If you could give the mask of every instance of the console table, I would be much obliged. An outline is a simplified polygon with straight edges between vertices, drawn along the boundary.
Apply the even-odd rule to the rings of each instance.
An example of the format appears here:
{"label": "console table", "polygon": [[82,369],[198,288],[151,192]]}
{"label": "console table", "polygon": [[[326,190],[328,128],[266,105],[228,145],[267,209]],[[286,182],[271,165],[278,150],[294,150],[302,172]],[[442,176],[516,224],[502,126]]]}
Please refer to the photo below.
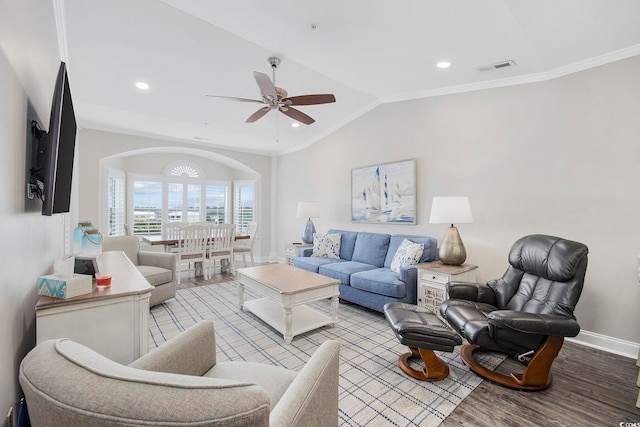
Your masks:
{"label": "console table", "polygon": [[41,296],[36,305],[36,340],[38,344],[46,340],[58,338],[67,338],[84,345],[112,360],[126,365],[148,352],[149,330],[148,322],[149,310],[149,299],[153,288],[144,277],[121,251],[101,253],[99,264],[104,270],[112,273],[112,282],[110,287],[103,289],[96,288],[94,280],[92,293],[68,299],[59,299]]}

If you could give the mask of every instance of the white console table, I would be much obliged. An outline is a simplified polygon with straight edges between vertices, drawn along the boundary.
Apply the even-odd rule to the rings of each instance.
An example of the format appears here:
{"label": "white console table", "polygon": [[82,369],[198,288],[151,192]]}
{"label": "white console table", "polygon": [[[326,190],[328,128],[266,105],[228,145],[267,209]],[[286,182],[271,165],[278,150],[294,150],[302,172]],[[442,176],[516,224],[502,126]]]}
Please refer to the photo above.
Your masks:
{"label": "white console table", "polygon": [[149,300],[152,288],[149,283],[122,252],[106,252],[100,255],[103,268],[112,273],[112,283],[109,288],[99,289],[94,285],[92,293],[68,299],[58,299],[41,296],[36,305],[36,343],[55,338],[67,338],[84,345],[112,360],[126,365],[148,352],[149,332],[148,320],[149,312]]}

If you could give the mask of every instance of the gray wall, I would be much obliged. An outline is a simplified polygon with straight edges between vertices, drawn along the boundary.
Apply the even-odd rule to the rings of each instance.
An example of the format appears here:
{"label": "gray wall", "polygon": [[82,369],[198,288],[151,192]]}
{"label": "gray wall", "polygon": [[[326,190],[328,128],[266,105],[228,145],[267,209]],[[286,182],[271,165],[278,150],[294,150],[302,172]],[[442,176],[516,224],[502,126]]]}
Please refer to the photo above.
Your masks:
{"label": "gray wall", "polygon": [[[6,414],[9,406],[14,405],[21,393],[17,381],[19,363],[27,352],[35,345],[35,313],[37,277],[52,272],[53,260],[62,256],[64,243],[63,230],[64,216],[43,217],[40,213],[42,203],[26,200],[27,152],[31,141],[27,122],[32,118],[37,118],[44,128],[48,128],[51,100],[60,59],[52,3],[27,0],[12,3],[11,9],[0,1],[0,126],[0,145],[2,152],[0,160],[0,234],[3,240],[3,247],[0,257],[0,290],[2,297],[0,316],[0,413]],[[4,425],[4,417],[0,424]]]}
{"label": "gray wall", "polygon": [[[640,56],[628,59],[549,81],[382,105],[305,150],[279,157],[278,164],[277,234],[277,245],[281,255],[284,242],[299,241],[305,220],[295,218],[297,200],[318,200],[321,205],[321,217],[313,221],[320,232],[334,227],[392,233],[421,233],[442,239],[446,224],[428,224],[432,196],[469,196],[475,223],[458,225],[468,255],[467,262],[479,265],[479,278],[485,280],[500,277],[506,268],[508,250],[517,238],[530,233],[552,234],[584,242],[591,249],[586,285],[577,309],[577,317],[584,330],[593,333],[583,339],[598,339],[600,334],[620,340],[623,347],[636,348],[640,338],[640,320],[637,257],[640,252],[640,199],[637,188],[640,181]],[[410,158],[417,158],[417,206],[418,224],[414,226],[363,225],[350,222],[350,168]]]}

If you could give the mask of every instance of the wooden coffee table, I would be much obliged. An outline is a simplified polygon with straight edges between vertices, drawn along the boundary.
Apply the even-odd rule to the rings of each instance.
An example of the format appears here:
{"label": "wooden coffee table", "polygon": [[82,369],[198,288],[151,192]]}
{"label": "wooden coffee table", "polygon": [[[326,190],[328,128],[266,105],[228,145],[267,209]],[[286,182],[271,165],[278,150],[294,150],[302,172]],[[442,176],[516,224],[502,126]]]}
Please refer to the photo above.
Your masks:
{"label": "wooden coffee table", "polygon": [[[284,335],[285,343],[290,344],[294,336],[329,324],[333,325],[338,322],[338,311],[339,281],[334,279],[291,266],[283,264],[271,264],[260,266],[237,269],[239,285],[239,308],[250,311],[266,323]],[[304,304],[325,298],[331,298],[331,317]],[[244,302],[244,287],[255,290],[266,297]]]}

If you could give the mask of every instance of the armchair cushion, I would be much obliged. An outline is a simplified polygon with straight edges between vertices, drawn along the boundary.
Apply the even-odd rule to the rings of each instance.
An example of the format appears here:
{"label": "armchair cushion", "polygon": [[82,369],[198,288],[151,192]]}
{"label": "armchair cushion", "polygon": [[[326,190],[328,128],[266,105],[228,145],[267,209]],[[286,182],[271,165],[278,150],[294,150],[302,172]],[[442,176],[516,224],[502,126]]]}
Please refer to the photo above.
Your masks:
{"label": "armchair cushion", "polygon": [[173,278],[173,273],[171,270],[164,268],[148,265],[140,265],[136,267],[140,272],[147,280],[152,286],[156,286],[165,283],[170,282]]}

